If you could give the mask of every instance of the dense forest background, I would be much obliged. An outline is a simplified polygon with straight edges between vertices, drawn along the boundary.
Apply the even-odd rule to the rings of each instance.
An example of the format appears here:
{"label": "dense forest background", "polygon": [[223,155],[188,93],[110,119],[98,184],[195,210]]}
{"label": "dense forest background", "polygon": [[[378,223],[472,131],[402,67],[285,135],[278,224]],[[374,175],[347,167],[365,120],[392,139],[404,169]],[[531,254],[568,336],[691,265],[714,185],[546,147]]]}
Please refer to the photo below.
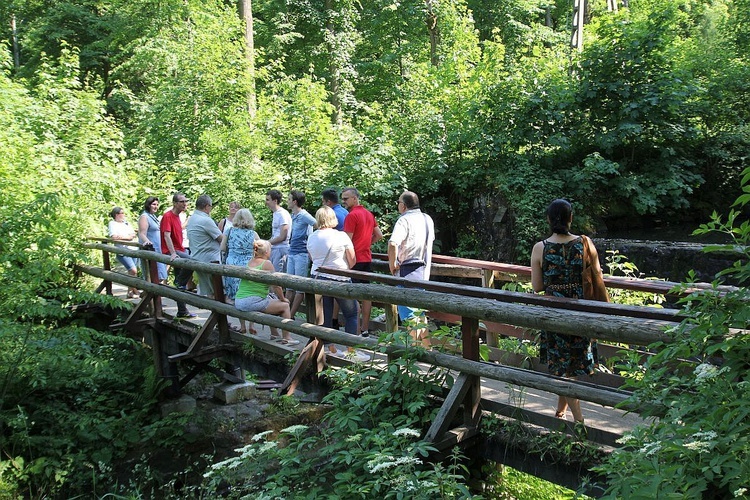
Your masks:
{"label": "dense forest background", "polygon": [[[739,198],[741,211],[750,206],[750,172],[740,184],[750,149],[750,0],[592,0],[587,3],[582,51],[571,48],[573,0],[255,0],[6,0],[0,3],[0,396],[0,498],[66,498],[120,491],[151,491],[123,483],[114,468],[138,462],[131,455],[152,443],[179,450],[181,423],[159,417],[156,407],[160,386],[146,348],[124,337],[85,327],[71,307],[83,303],[123,307],[117,300],[96,293],[71,266],[96,257],[79,245],[87,235],[102,235],[112,205],[126,206],[132,223],[147,195],[158,195],[166,206],[175,190],[213,196],[218,219],[235,198],[254,211],[261,235],[269,235],[270,212],[262,205],[268,188],[305,190],[313,210],[323,187],[357,186],[386,233],[397,215],[395,201],[405,187],[419,193],[423,207],[437,219],[439,252],[527,264],[531,242],[546,232],[543,210],[553,198],[565,197],[575,202],[577,231],[593,232],[654,219],[698,225]],[[657,498],[666,486],[686,497],[744,495],[749,487],[747,434],[747,334],[748,301],[744,287],[733,298],[700,300],[689,312],[697,325],[645,371],[645,397],[675,413],[652,429],[639,431],[631,448],[616,454],[608,473],[619,497]],[[719,359],[726,360],[721,370],[707,362],[697,378],[690,369],[675,378],[673,359]],[[711,227],[739,237],[744,249],[750,241],[750,225],[731,226],[744,215],[735,211],[726,226],[715,221]],[[666,381],[673,385],[673,396],[647,393]],[[131,468],[151,484],[163,484],[162,478]],[[710,443],[693,446],[706,429],[714,429]],[[750,274],[745,260],[734,266],[745,282]],[[645,483],[653,492],[631,494]]]}
{"label": "dense forest background", "polygon": [[544,233],[543,208],[556,196],[574,201],[580,232],[604,231],[608,225],[636,224],[649,217],[676,222],[704,222],[714,209],[721,211],[739,194],[739,176],[748,154],[750,3],[746,0],[634,0],[610,12],[607,0],[588,1],[582,51],[571,48],[572,0],[440,1],[263,0],[232,2],[213,0],[11,0],[0,6],[5,50],[1,55],[0,174],[7,195],[0,205],[3,220],[41,198],[56,197],[54,217],[99,233],[112,204],[130,207],[133,219],[146,196],[156,194],[168,205],[171,193],[180,189],[193,198],[204,192],[214,196],[219,217],[233,198],[252,208],[263,229],[270,218],[262,203],[267,188],[300,189],[315,195],[327,186],[357,186],[387,232],[396,214],[394,200],[404,187],[418,192],[426,209],[438,218],[440,252],[527,263],[530,242]]}

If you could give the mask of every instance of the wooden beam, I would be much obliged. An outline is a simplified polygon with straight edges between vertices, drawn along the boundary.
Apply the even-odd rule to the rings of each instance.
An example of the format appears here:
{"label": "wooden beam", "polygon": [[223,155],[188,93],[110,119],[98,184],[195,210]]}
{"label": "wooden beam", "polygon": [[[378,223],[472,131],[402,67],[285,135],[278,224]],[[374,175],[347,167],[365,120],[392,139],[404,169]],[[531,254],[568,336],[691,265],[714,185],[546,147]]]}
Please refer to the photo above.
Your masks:
{"label": "wooden beam", "polygon": [[[502,304],[495,301],[462,297],[431,292],[361,284],[338,284],[323,286],[326,282],[283,275],[275,279],[287,279],[289,283],[324,294],[362,299],[364,289],[373,300],[394,303],[402,303],[426,309],[442,309],[447,312],[529,327],[550,329],[580,334],[590,328],[602,338],[612,338],[631,343],[650,343],[658,339],[667,341],[671,338],[661,330],[667,323],[570,311],[548,310],[544,308],[514,304]],[[432,351],[417,353],[418,360],[475,375],[530,387],[609,406],[619,405],[628,397],[626,393],[596,388],[579,381],[559,378],[514,368],[476,362]],[[365,338],[295,320],[288,320],[261,313],[240,312],[230,305],[164,286],[148,283],[140,279],[79,264],[78,269],[88,274],[128,285],[137,286],[209,310],[288,330],[299,334],[349,346],[363,345],[372,348],[378,347],[377,339]],[[389,346],[385,352],[402,352],[407,347]],[[278,275],[261,272],[259,274]]]}
{"label": "wooden beam", "polygon": [[462,373],[461,372],[455,381],[438,413],[425,436],[425,440],[434,442],[439,437],[443,436],[450,426],[452,421],[470,390],[475,377]]}
{"label": "wooden beam", "polygon": [[322,352],[323,344],[318,338],[312,338],[300,353],[295,364],[281,385],[280,394],[293,394],[304,375],[312,371],[313,377],[317,378],[317,374],[323,367],[323,360],[324,356]]}

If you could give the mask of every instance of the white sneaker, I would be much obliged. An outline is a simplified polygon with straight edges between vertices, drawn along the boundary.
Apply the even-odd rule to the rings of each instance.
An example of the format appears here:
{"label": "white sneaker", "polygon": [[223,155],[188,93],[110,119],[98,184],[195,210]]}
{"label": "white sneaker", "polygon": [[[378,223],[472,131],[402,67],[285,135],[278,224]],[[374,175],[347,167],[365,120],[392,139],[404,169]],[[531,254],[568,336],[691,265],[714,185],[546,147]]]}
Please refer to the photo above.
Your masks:
{"label": "white sneaker", "polygon": [[[330,344],[332,345],[326,347],[326,355],[332,356],[340,358],[344,358],[346,355],[346,350],[339,349],[338,347],[333,344]],[[331,351],[330,347],[334,347],[335,351]]]}
{"label": "white sneaker", "polygon": [[387,314],[383,313],[373,319],[373,321],[378,322],[384,323],[386,320],[386,315]]}

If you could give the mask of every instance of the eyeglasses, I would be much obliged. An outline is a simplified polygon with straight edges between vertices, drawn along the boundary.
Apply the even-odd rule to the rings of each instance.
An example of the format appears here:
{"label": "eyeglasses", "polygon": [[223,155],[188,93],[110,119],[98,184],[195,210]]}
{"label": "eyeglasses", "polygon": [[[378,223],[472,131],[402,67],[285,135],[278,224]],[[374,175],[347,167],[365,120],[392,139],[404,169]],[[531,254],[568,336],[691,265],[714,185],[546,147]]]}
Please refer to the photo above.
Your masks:
{"label": "eyeglasses", "polygon": [[344,197],[340,198],[344,201],[346,201],[351,198],[349,197]]}
{"label": "eyeglasses", "polygon": [[397,203],[397,205],[405,203],[401,200],[398,200]]}
{"label": "eyeglasses", "polygon": [[178,203],[186,203],[189,201],[186,199],[182,199],[184,200],[177,200]]}

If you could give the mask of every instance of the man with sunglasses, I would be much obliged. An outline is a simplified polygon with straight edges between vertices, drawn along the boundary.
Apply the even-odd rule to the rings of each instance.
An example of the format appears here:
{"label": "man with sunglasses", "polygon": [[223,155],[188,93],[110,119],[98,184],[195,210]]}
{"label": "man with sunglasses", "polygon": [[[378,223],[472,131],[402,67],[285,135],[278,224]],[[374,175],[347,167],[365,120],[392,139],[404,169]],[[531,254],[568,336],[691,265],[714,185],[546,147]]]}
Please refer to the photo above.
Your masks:
{"label": "man with sunglasses", "polygon": [[[183,245],[183,232],[182,223],[180,219],[180,213],[186,211],[188,200],[184,193],[177,192],[173,196],[173,206],[171,210],[166,211],[163,215],[160,223],[161,241],[161,246],[163,254],[170,255],[172,260],[179,258],[191,259],[190,255],[186,251]],[[188,282],[192,276],[192,270],[173,267],[175,274],[175,286],[180,289],[185,289]],[[197,316],[190,312],[184,302],[176,301],[178,310],[176,316],[179,318],[192,318]]]}

